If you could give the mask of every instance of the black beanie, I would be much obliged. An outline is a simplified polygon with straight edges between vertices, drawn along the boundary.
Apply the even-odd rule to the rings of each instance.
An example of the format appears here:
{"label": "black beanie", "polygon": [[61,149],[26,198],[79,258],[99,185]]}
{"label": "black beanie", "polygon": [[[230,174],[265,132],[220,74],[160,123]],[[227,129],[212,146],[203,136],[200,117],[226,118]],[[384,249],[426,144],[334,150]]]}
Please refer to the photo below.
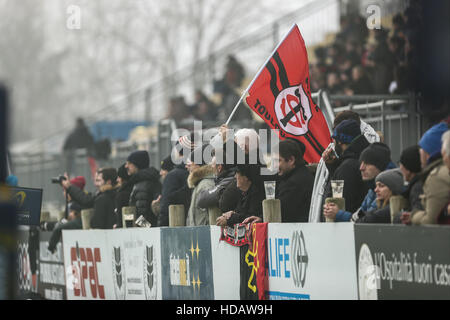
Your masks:
{"label": "black beanie", "polygon": [[136,151],[130,154],[126,161],[128,161],[132,163],[139,169],[145,169],[149,167],[150,163],[149,155],[147,151],[142,150],[140,151]]}
{"label": "black beanie", "polygon": [[419,173],[421,170],[421,166],[420,155],[419,146],[415,145],[417,146],[412,146],[403,150],[403,151],[400,157],[400,163],[408,170],[414,173]]}
{"label": "black beanie", "polygon": [[118,175],[117,173],[118,177],[119,177],[124,180],[127,180],[131,177],[128,174],[126,167],[125,169],[125,164],[124,164],[118,168]]}
{"label": "black beanie", "polygon": [[174,163],[173,163],[170,155],[163,160],[161,162],[161,170],[171,171],[174,167]]}
{"label": "black beanie", "polygon": [[381,171],[385,171],[390,161],[391,154],[388,146],[383,143],[373,143],[362,152],[360,156],[360,161],[369,164],[373,165]]}

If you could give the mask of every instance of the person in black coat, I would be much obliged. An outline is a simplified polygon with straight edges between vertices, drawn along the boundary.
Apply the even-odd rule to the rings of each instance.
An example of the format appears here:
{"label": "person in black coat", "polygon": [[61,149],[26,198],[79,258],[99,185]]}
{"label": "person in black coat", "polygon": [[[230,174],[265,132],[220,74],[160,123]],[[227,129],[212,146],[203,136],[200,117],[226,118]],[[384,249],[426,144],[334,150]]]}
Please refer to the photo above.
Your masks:
{"label": "person in black coat", "polygon": [[112,229],[116,221],[115,214],[115,202],[116,190],[117,170],[114,168],[102,168],[97,171],[95,179],[95,185],[99,191],[94,195],[87,193],[75,186],[71,184],[68,178],[61,183],[71,197],[73,201],[75,201],[83,207],[93,207],[94,211],[93,215],[91,218],[90,225],[92,229]]}
{"label": "person in black coat", "polygon": [[366,138],[361,134],[360,125],[354,120],[345,120],[337,126],[332,137],[336,146],[336,152],[340,158],[339,166],[334,171],[330,168],[330,174],[331,178],[326,188],[326,193],[328,197],[332,197],[331,180],[344,180],[344,185],[343,196],[345,200],[346,211],[355,212],[361,205],[368,190],[367,186],[363,181],[360,170],[360,165],[359,158],[362,151],[370,145]]}
{"label": "person in black coat", "polygon": [[123,228],[122,209],[124,207],[129,206],[130,195],[133,188],[133,184],[129,181],[130,177],[128,173],[124,163],[118,170],[118,179],[117,177],[118,187],[117,192],[115,200],[115,205],[116,221],[115,228]]}
{"label": "person in black coat", "polygon": [[261,178],[260,177],[260,165],[245,164],[243,165],[238,165],[236,173],[236,183],[242,194],[242,196],[234,210],[225,213],[217,219],[216,224],[223,227],[227,226],[231,227],[235,224],[244,223],[245,220],[250,217],[256,217],[262,220],[263,214],[262,203],[265,198],[264,186]]}
{"label": "person in black coat", "polygon": [[129,202],[129,206],[133,206],[136,207],[136,219],[142,216],[155,227],[157,226],[157,216],[152,212],[151,205],[152,201],[157,199],[161,192],[161,184],[159,180],[159,173],[154,167],[149,167],[150,163],[149,155],[147,151],[136,151],[130,154],[125,165],[127,171],[130,176],[129,183],[133,186],[130,195]]}

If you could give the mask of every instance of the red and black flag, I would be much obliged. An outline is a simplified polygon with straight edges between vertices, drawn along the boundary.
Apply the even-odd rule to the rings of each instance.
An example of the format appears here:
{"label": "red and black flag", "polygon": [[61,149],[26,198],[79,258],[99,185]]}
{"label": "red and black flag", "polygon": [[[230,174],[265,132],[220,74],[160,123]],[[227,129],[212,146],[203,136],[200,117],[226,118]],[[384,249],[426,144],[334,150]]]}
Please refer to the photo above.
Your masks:
{"label": "red and black flag", "polygon": [[322,154],[331,141],[330,132],[326,121],[321,111],[314,103],[311,96],[308,59],[305,44],[297,25],[295,25],[276,49],[249,89],[246,101],[250,108],[260,116],[272,129],[279,130],[280,138],[284,139],[289,137],[300,140],[306,147],[304,158],[308,163],[319,163]]}

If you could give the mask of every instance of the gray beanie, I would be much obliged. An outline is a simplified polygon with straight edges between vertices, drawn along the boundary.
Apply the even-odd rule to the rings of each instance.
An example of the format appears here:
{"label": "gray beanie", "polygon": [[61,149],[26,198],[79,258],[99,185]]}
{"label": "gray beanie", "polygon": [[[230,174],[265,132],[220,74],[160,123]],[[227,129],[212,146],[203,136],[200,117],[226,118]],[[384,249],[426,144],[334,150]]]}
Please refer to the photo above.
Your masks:
{"label": "gray beanie", "polygon": [[403,192],[404,186],[404,181],[403,176],[400,170],[401,169],[391,169],[393,170],[388,170],[380,173],[376,178],[375,182],[380,182],[387,186],[391,191],[393,195],[399,195]]}

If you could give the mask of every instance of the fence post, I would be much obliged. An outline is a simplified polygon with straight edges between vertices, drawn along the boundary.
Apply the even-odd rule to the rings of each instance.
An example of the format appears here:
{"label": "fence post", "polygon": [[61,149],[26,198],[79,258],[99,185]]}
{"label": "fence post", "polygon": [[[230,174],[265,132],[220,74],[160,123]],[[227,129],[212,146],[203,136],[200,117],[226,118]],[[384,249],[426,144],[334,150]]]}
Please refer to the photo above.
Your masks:
{"label": "fence post", "polygon": [[208,208],[209,220],[209,224],[212,225],[216,225],[216,222],[217,218],[221,216],[222,214],[221,210],[217,207],[210,207],[212,208]]}
{"label": "fence post", "polygon": [[263,220],[264,222],[275,223],[280,223],[282,222],[281,215],[281,203],[279,199],[267,199],[263,200]]}
{"label": "fence post", "polygon": [[170,205],[169,208],[169,226],[172,227],[181,227],[186,225],[185,213],[184,209],[184,205]]}
{"label": "fence post", "polygon": [[122,207],[122,222],[123,228],[130,228],[135,226],[136,216],[136,207]]}
{"label": "fence post", "polygon": [[94,209],[86,209],[81,211],[82,223],[83,230],[87,230],[91,229],[90,223],[91,221],[91,219],[94,213]]}

